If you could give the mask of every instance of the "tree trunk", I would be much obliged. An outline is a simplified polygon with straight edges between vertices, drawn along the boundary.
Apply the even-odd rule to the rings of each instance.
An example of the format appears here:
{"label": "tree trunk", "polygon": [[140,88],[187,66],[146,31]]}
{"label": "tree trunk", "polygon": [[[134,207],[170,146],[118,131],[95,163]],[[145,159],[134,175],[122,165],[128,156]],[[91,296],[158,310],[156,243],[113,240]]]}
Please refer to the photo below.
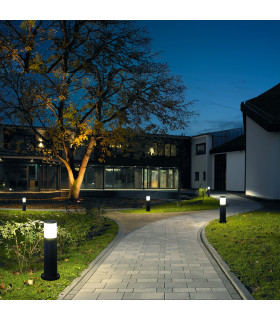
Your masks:
{"label": "tree trunk", "polygon": [[78,176],[76,176],[75,172],[72,172],[76,169],[73,167],[72,169],[69,164],[66,166],[68,171],[69,182],[70,186],[69,195],[69,199],[76,200],[79,198],[80,190],[84,177],[89,159],[93,149],[94,148],[95,140],[93,137],[90,137],[88,145],[86,151],[83,158],[81,162],[81,165],[79,169]]}
{"label": "tree trunk", "polygon": [[84,175],[83,174],[82,178],[80,174],[75,180],[74,178],[72,183],[70,182],[69,199],[72,200],[78,200],[79,198],[80,190]]}

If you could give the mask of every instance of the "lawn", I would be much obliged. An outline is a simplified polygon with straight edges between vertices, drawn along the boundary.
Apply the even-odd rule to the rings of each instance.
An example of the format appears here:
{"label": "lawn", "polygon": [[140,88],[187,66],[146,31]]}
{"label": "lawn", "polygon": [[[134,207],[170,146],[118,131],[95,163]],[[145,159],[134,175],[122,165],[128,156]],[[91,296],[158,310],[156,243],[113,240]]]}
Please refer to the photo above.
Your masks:
{"label": "lawn", "polygon": [[46,300],[57,299],[58,295],[87,267],[90,262],[94,260],[97,256],[115,237],[118,231],[118,226],[112,219],[102,218],[102,224],[91,239],[81,240],[82,222],[86,222],[86,218],[81,218],[80,214],[76,213],[71,216],[61,212],[53,212],[31,211],[23,212],[19,210],[8,211],[0,210],[0,222],[2,225],[7,221],[15,220],[16,221],[25,221],[27,217],[34,220],[39,220],[54,219],[58,221],[58,226],[64,227],[77,240],[73,243],[69,244],[61,254],[58,254],[58,271],[60,275],[60,279],[53,281],[47,281],[40,279],[44,269],[43,257],[38,257],[38,261],[33,264],[31,268],[21,273],[20,274],[18,264],[15,259],[7,258],[5,252],[5,243],[2,243],[0,249],[0,299],[4,300]]}
{"label": "lawn", "polygon": [[280,299],[280,212],[271,212],[257,211],[226,218],[228,223],[220,223],[216,220],[209,223],[206,228],[206,235],[209,241],[215,248],[233,272],[249,290],[256,299]]}
{"label": "lawn", "polygon": [[152,205],[151,203],[151,207],[150,212],[147,212],[145,208],[137,209],[125,210],[121,210],[121,212],[130,213],[148,213],[146,214],[155,213],[180,212],[189,211],[194,211],[207,210],[219,208],[219,201],[211,197],[210,197],[205,196],[204,201],[202,197],[197,197],[193,199],[181,201],[181,206],[177,206],[177,202],[169,202],[162,204]]}

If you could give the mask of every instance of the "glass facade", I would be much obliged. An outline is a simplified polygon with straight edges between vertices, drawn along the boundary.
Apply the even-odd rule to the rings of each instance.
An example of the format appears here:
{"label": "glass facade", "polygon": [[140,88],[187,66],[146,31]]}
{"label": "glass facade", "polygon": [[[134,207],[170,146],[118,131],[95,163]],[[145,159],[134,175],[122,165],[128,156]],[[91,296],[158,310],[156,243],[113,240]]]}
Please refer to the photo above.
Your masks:
{"label": "glass facade", "polygon": [[36,160],[2,159],[0,166],[0,182],[4,185],[6,190],[12,189],[13,191],[30,190],[38,191],[46,189],[49,190],[58,190],[60,187],[60,169],[59,165],[55,164],[43,164],[40,160]]}
{"label": "glass facade", "polygon": [[[171,189],[178,188],[178,168],[156,168],[158,167],[151,168],[135,167],[101,166],[96,166],[90,165],[87,169],[82,185],[82,189],[148,189]],[[62,167],[61,170],[61,184],[62,188],[68,188],[68,177],[66,169]]]}

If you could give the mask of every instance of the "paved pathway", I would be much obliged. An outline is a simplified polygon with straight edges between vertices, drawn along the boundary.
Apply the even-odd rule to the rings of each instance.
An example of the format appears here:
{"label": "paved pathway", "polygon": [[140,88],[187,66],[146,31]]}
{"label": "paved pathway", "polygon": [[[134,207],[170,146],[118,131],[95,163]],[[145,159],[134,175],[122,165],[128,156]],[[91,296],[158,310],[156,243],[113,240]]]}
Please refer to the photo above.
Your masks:
{"label": "paved pathway", "polygon": [[[59,299],[89,300],[130,299],[177,299],[242,299],[211,256],[202,244],[198,235],[201,228],[206,222],[219,218],[219,210],[208,210],[154,222],[128,234],[111,247],[99,261],[94,263],[60,295]],[[228,205],[227,216],[260,208],[259,204],[251,200],[233,195],[227,195]]]}

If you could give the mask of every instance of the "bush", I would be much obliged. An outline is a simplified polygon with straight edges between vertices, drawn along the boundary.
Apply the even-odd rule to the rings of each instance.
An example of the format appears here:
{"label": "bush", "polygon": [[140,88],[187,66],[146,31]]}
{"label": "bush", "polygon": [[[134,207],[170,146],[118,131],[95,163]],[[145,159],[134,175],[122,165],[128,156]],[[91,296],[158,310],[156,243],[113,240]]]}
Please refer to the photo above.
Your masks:
{"label": "bush", "polygon": [[198,196],[203,198],[204,201],[205,194],[207,193],[207,188],[199,188],[198,192]]}
{"label": "bush", "polygon": [[104,210],[99,208],[86,209],[86,213],[69,213],[68,218],[65,222],[65,228],[71,233],[72,239],[78,246],[83,241],[92,239],[102,228],[104,224]]}
{"label": "bush", "polygon": [[[12,221],[2,222],[0,226],[0,244],[2,241],[5,245],[5,253],[8,258],[14,258],[18,263],[19,269],[21,273],[26,269],[32,268],[32,264],[43,258],[44,246],[43,244],[44,240],[44,235],[43,230],[44,226],[42,221],[36,220],[32,220],[28,219],[27,222],[18,222]],[[58,252],[61,253],[66,251],[67,246],[72,240],[71,235],[62,228],[58,226]]]}
{"label": "bush", "polygon": [[33,221],[29,220],[26,222],[19,222],[9,221],[1,225],[0,226],[0,231],[1,239],[5,244],[5,252],[8,258],[12,257],[16,259],[18,263],[20,272],[21,272],[26,268],[30,268],[32,263],[41,256],[43,250],[43,246],[42,244],[44,236],[43,235],[43,226],[42,222],[37,220]]}

